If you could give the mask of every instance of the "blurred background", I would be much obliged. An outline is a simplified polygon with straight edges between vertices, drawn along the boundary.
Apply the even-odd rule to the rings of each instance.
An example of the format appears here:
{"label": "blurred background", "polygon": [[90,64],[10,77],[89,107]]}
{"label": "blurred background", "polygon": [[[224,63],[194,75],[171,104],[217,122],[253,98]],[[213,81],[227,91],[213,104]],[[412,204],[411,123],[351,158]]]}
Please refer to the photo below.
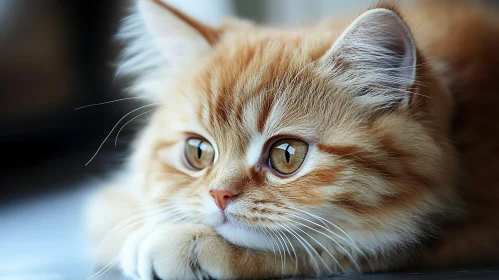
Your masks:
{"label": "blurred background", "polygon": [[[81,220],[82,206],[89,192],[103,178],[121,165],[134,134],[147,120],[147,116],[138,118],[126,126],[121,133],[116,146],[114,142],[115,133],[107,140],[91,163],[85,166],[118,120],[140,104],[132,99],[74,110],[82,106],[116,100],[127,96],[122,93],[130,81],[114,78],[114,66],[122,46],[113,37],[119,27],[120,21],[129,11],[131,1],[11,0],[0,0],[0,144],[1,148],[0,189],[0,279],[79,279],[85,279],[90,267],[85,260]],[[321,18],[352,12],[358,13],[371,4],[370,0],[345,1],[337,0],[196,0],[167,1],[193,17],[210,24],[216,24],[225,16],[236,16],[278,26],[295,26],[315,21]],[[133,113],[122,121],[118,127],[134,117]]]}

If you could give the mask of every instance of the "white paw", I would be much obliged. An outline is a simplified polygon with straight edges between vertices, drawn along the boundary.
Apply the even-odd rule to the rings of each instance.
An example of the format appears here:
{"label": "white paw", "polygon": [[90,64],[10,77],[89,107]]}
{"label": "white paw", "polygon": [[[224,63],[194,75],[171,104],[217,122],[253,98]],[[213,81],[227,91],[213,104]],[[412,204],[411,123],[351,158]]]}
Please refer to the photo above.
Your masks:
{"label": "white paw", "polygon": [[146,280],[167,279],[198,279],[207,278],[209,275],[201,269],[197,261],[196,253],[199,233],[207,228],[201,225],[167,224],[168,225],[157,226],[147,225],[137,231],[130,236],[122,249],[120,256],[121,267],[126,276],[136,279]]}

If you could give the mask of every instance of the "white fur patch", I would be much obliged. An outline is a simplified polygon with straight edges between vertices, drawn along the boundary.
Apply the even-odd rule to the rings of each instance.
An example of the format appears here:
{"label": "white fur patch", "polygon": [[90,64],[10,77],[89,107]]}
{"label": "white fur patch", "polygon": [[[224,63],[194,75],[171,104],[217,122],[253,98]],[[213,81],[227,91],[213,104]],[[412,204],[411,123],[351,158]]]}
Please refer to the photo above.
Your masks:
{"label": "white fur patch", "polygon": [[249,166],[253,166],[253,165],[257,164],[262,154],[262,150],[265,143],[266,139],[264,136],[260,135],[255,135],[250,141],[249,147],[247,151],[246,158],[246,160]]}

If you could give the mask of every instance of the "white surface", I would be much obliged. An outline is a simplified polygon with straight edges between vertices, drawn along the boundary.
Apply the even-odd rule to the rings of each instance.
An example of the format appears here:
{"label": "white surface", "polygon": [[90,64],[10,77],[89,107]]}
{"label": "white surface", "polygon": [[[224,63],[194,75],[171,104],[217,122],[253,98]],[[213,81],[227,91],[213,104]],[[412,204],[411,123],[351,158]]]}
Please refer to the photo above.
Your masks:
{"label": "white surface", "polygon": [[91,266],[85,252],[85,241],[82,218],[84,203],[89,193],[89,187],[77,187],[78,191],[51,196],[28,202],[20,203],[0,208],[0,279],[4,280],[13,279],[25,280],[85,279],[91,274]]}

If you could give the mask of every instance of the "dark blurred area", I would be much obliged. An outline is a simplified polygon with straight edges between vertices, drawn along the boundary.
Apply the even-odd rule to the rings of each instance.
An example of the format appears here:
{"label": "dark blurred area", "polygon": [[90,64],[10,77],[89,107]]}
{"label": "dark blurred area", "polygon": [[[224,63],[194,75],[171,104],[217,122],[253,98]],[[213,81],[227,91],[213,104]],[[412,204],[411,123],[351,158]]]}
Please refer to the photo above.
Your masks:
{"label": "dark blurred area", "polygon": [[[106,1],[92,0],[80,1],[52,0],[34,1],[0,0],[0,128],[0,139],[2,154],[0,182],[2,194],[0,199],[11,201],[60,188],[85,176],[97,175],[107,168],[119,164],[120,155],[126,146],[120,141],[117,148],[105,146],[98,155],[99,159],[85,166],[106,135],[119,118],[127,112],[133,101],[126,101],[100,106],[95,106],[75,111],[76,107],[120,98],[123,83],[114,79],[114,64],[118,56],[120,44],[113,37],[128,6],[126,1]],[[126,128],[119,139],[128,139]]]}

